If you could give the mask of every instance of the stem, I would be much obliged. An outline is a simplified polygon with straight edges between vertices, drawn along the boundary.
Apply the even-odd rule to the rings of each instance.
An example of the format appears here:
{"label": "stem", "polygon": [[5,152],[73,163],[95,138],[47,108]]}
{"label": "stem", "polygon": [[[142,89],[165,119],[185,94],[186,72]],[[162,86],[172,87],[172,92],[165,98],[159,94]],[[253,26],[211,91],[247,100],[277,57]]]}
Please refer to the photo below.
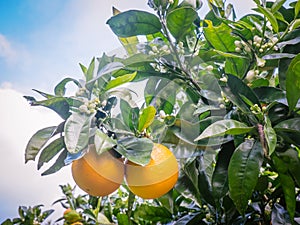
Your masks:
{"label": "stem", "polygon": [[134,194],[129,190],[128,205],[127,218],[128,216],[128,224],[131,225],[132,223],[131,218],[134,200],[135,200],[135,194]]}
{"label": "stem", "polygon": [[100,210],[102,197],[99,197],[98,199],[96,208],[94,212],[95,212],[96,218],[98,218],[98,215]]}
{"label": "stem", "polygon": [[179,66],[182,71],[186,76],[186,79],[189,80],[196,89],[196,90],[200,92],[201,90],[200,86],[198,84],[192,77],[188,71],[187,72],[181,61],[177,50],[173,43],[171,39],[171,37],[168,31],[166,26],[166,22],[164,18],[163,19],[160,13],[157,15],[159,15],[162,26],[163,32],[165,33],[166,37],[168,40],[173,53],[175,54],[176,60],[178,62]]}
{"label": "stem", "polygon": [[265,157],[269,159],[269,155],[268,148],[267,149],[265,138],[263,125],[259,124],[257,124],[257,125],[259,136],[260,141],[262,145]]}

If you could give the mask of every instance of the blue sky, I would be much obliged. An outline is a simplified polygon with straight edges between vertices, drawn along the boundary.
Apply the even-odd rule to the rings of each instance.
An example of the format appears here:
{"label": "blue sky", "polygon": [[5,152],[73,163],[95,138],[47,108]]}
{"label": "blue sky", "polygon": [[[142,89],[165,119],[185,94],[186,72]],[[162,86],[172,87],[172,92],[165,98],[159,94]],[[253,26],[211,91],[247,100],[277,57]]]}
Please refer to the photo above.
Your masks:
{"label": "blue sky", "polygon": [[[5,219],[17,216],[17,209],[19,205],[28,205],[45,204],[45,209],[52,208],[51,203],[61,196],[58,185],[72,181],[69,167],[53,175],[41,177],[40,172],[36,170],[36,163],[30,162],[24,165],[24,150],[29,139],[38,129],[53,125],[57,125],[60,119],[53,113],[44,109],[31,107],[27,103],[22,96],[35,94],[31,91],[32,88],[51,93],[56,83],[68,76],[80,78],[81,74],[79,63],[87,65],[94,56],[100,56],[104,52],[109,52],[120,48],[119,42],[105,23],[111,15],[111,7],[115,6],[122,11],[129,9],[137,9],[148,10],[147,0],[0,0],[0,122],[1,126],[0,133],[0,175],[1,179],[0,192],[0,223]],[[250,0],[244,0],[241,7],[241,0],[226,1],[229,2],[236,2],[237,11],[242,15],[250,10],[253,5]]]}

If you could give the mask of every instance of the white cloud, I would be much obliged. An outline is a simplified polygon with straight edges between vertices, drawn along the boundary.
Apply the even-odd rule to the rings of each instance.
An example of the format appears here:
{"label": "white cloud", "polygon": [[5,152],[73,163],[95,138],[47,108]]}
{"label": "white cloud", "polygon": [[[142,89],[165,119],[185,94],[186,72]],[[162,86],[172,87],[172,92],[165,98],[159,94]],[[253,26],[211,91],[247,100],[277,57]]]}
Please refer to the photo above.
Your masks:
{"label": "white cloud", "polygon": [[4,35],[0,34],[0,58],[4,59],[7,63],[11,63],[15,61],[16,61],[17,53],[13,48],[11,45],[11,44]]}
{"label": "white cloud", "polygon": [[23,205],[31,206],[39,204],[44,204],[45,208],[52,208],[51,204],[56,200],[62,196],[61,192],[58,185],[69,183],[74,185],[70,171],[70,167],[66,167],[55,174],[43,177],[39,174],[42,172],[36,170],[36,162],[31,161],[25,164],[24,156],[26,144],[32,135],[39,129],[49,126],[57,125],[61,119],[53,112],[46,109],[31,107],[22,96],[22,94],[10,88],[6,89],[1,88],[0,91],[0,106],[1,104],[0,121],[1,126],[0,133],[0,169],[1,173],[0,200],[0,222],[7,218],[12,218],[17,216],[17,212],[18,206]]}

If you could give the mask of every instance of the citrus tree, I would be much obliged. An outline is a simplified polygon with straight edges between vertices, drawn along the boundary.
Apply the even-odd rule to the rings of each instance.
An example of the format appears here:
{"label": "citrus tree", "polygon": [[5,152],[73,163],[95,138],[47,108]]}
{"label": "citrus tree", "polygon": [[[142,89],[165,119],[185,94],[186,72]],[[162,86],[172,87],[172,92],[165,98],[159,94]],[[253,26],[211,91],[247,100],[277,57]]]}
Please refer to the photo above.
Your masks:
{"label": "citrus tree", "polygon": [[[41,175],[56,173],[63,167],[72,164],[78,176],[73,176],[78,185],[88,193],[95,186],[97,190],[107,187],[107,183],[98,185],[97,181],[103,178],[116,185],[112,190],[119,188],[126,194],[127,208],[118,211],[108,220],[123,224],[230,224],[298,224],[300,211],[298,200],[300,180],[300,120],[299,109],[300,87],[300,21],[299,16],[300,2],[254,0],[256,7],[251,14],[237,18],[233,6],[221,0],[208,0],[210,11],[205,15],[197,14],[202,1],[190,0],[149,0],[148,4],[154,13],[137,10],[121,12],[114,8],[112,17],[106,22],[121,42],[125,51],[123,55],[104,55],[93,59],[88,66],[80,65],[84,75],[83,79],[65,78],[57,84],[52,94],[37,91],[44,99],[38,100],[30,96],[24,96],[34,106],[44,106],[56,112],[64,121],[60,124],[37,131],[30,140],[25,150],[25,161],[37,160],[38,170],[46,163],[54,161]],[[106,152],[122,166],[122,170],[117,166],[105,172],[97,170],[97,157],[102,157]],[[155,146],[168,149],[172,153],[165,153],[157,162],[153,154]],[[73,95],[65,95],[70,82],[79,90]],[[144,208],[138,211],[143,198],[151,198],[142,204]],[[88,158],[92,148],[97,154]],[[177,160],[176,166],[171,159],[174,154]],[[91,192],[90,194],[98,196],[103,194]],[[78,167],[78,160],[84,160]],[[160,195],[151,195],[160,191]],[[166,164],[156,163],[160,160]]]}

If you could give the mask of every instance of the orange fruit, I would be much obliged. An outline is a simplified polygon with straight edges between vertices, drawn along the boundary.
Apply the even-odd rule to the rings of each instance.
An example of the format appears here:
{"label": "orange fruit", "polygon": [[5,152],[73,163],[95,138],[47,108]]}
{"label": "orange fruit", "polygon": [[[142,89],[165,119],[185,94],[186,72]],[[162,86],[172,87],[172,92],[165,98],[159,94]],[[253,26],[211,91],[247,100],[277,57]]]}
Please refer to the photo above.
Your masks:
{"label": "orange fruit", "polygon": [[122,161],[118,159],[111,155],[110,151],[107,151],[98,155],[95,149],[94,145],[91,145],[87,153],[81,158],[72,162],[72,175],[75,182],[82,190],[89,194],[93,196],[104,196],[108,195],[118,189],[123,181],[124,177],[124,165]]}
{"label": "orange fruit", "polygon": [[178,177],[178,166],[177,161],[174,155],[166,146],[159,144],[155,143],[152,150],[150,162],[146,166],[142,166],[131,162],[128,162],[125,166],[125,175],[127,184],[129,189],[136,195],[145,199],[150,199],[157,198],[165,194],[174,187],[177,181]]}

